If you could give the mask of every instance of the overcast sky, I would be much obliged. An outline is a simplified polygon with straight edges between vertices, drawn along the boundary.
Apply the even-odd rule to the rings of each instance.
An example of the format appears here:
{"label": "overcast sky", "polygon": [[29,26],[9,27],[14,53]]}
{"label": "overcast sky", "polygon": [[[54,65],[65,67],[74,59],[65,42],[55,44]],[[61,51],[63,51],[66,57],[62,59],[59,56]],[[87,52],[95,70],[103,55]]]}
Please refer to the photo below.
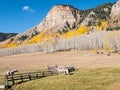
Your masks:
{"label": "overcast sky", "polygon": [[21,33],[31,28],[40,23],[41,20],[45,17],[47,13],[51,8],[53,6],[57,4],[66,4],[71,5],[79,9],[87,9],[95,7],[101,4],[110,2],[114,2],[117,0],[0,0],[0,32],[2,32],[9,33],[7,32],[13,33],[11,32],[16,33]]}

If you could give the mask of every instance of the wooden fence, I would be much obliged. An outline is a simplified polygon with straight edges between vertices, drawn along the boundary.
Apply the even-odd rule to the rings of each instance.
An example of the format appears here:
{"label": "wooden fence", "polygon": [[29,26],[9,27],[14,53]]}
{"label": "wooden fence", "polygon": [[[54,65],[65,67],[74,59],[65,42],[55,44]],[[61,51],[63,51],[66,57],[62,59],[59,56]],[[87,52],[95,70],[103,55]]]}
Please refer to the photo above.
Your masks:
{"label": "wooden fence", "polygon": [[32,72],[26,73],[16,74],[8,76],[6,74],[5,79],[5,87],[8,88],[16,84],[22,83],[25,82],[32,80],[34,80],[40,78],[47,77],[48,76],[52,76],[54,73],[51,71],[45,71],[41,72]]}

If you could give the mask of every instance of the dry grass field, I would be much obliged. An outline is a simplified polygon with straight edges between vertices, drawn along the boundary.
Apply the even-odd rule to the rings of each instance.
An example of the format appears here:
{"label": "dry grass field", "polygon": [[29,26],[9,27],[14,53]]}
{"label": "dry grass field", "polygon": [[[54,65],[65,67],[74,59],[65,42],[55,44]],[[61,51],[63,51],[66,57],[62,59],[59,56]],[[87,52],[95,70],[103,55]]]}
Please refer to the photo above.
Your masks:
{"label": "dry grass field", "polygon": [[14,69],[18,69],[20,71],[38,70],[45,69],[48,65],[51,66],[52,66],[56,64],[62,66],[67,65],[65,66],[72,65],[76,67],[74,68],[79,68],[83,67],[90,68],[109,67],[120,67],[120,54],[112,54],[109,56],[106,55],[108,54],[100,54],[98,55],[96,54],[92,51],[67,51],[65,52],[60,52],[45,54],[47,53],[34,53],[28,54],[16,55],[12,56],[0,57],[0,72],[4,72],[8,70]]}
{"label": "dry grass field", "polygon": [[43,69],[45,69],[47,65],[52,66],[56,64],[62,66],[66,65],[67,66],[72,65],[76,67],[74,68],[79,68],[73,73],[74,74],[69,76],[61,75],[48,77],[35,80],[24,83],[17,85],[13,86],[11,90],[120,90],[120,66],[120,54],[112,54],[109,56],[108,57],[106,53],[104,54],[96,54],[92,51],[68,51],[64,52],[60,52],[45,54],[47,53],[35,53],[18,55],[2,57],[0,57],[0,84],[4,84],[4,76],[5,71],[13,69],[17,69],[21,72],[26,71],[24,72],[31,71],[35,71]]}

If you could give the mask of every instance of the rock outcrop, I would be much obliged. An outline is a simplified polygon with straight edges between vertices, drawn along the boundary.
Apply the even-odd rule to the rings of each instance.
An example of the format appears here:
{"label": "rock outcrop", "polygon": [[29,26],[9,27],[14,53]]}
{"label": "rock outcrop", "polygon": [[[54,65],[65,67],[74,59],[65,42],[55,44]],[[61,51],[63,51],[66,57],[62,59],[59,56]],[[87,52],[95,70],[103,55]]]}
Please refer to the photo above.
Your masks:
{"label": "rock outcrop", "polygon": [[119,0],[116,2],[117,3],[112,6],[112,10],[110,15],[112,19],[115,19],[120,18],[120,0]]}
{"label": "rock outcrop", "polygon": [[[65,5],[59,5],[52,7],[52,8],[49,12],[46,17],[37,27],[39,32],[40,32],[45,29],[48,28],[52,28],[58,26],[66,26],[66,24],[69,24],[69,28],[72,28],[74,24],[78,23],[80,20],[80,15],[81,17],[80,12],[81,11],[71,6]],[[55,30],[56,33],[58,30]]]}
{"label": "rock outcrop", "polygon": [[113,27],[120,27],[120,0],[118,0],[112,7],[111,13],[110,16],[111,20],[110,21],[110,25],[108,26]]}
{"label": "rock outcrop", "polygon": [[90,13],[81,23],[82,26],[88,26],[90,22],[92,25],[92,23],[95,19],[96,15],[95,12],[91,11]]}
{"label": "rock outcrop", "polygon": [[52,32],[60,32],[58,31],[65,29],[63,28],[67,28],[68,30],[72,28],[80,22],[81,18],[80,19],[81,15],[81,10],[75,8],[69,5],[57,5],[53,7],[52,8],[48,13],[46,17],[44,18],[42,22],[41,22],[35,27],[29,30],[22,35],[25,35],[30,36],[32,34],[36,34],[36,32],[40,33],[44,30],[50,28],[48,29],[52,29]]}

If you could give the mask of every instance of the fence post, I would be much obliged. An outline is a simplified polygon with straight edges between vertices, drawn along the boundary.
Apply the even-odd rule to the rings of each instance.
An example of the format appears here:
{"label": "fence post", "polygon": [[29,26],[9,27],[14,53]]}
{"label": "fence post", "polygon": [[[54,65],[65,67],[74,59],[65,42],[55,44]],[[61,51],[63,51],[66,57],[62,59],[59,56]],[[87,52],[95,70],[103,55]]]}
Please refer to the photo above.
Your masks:
{"label": "fence post", "polygon": [[36,73],[36,78],[38,78],[38,73]]}
{"label": "fence post", "polygon": [[31,73],[29,71],[28,75],[30,81],[31,79]]}
{"label": "fence post", "polygon": [[51,72],[51,76],[54,75],[52,70]]}
{"label": "fence post", "polygon": [[43,76],[44,77],[45,77],[44,70],[42,74]]}
{"label": "fence post", "polygon": [[23,78],[22,74],[20,74],[21,80],[21,82],[23,82]]}
{"label": "fence post", "polygon": [[12,84],[14,85],[15,84],[14,79],[14,75],[11,76]]}
{"label": "fence post", "polygon": [[53,75],[52,71],[47,71],[47,76],[52,76]]}
{"label": "fence post", "polygon": [[8,88],[8,77],[9,76],[5,75],[5,87]]}

